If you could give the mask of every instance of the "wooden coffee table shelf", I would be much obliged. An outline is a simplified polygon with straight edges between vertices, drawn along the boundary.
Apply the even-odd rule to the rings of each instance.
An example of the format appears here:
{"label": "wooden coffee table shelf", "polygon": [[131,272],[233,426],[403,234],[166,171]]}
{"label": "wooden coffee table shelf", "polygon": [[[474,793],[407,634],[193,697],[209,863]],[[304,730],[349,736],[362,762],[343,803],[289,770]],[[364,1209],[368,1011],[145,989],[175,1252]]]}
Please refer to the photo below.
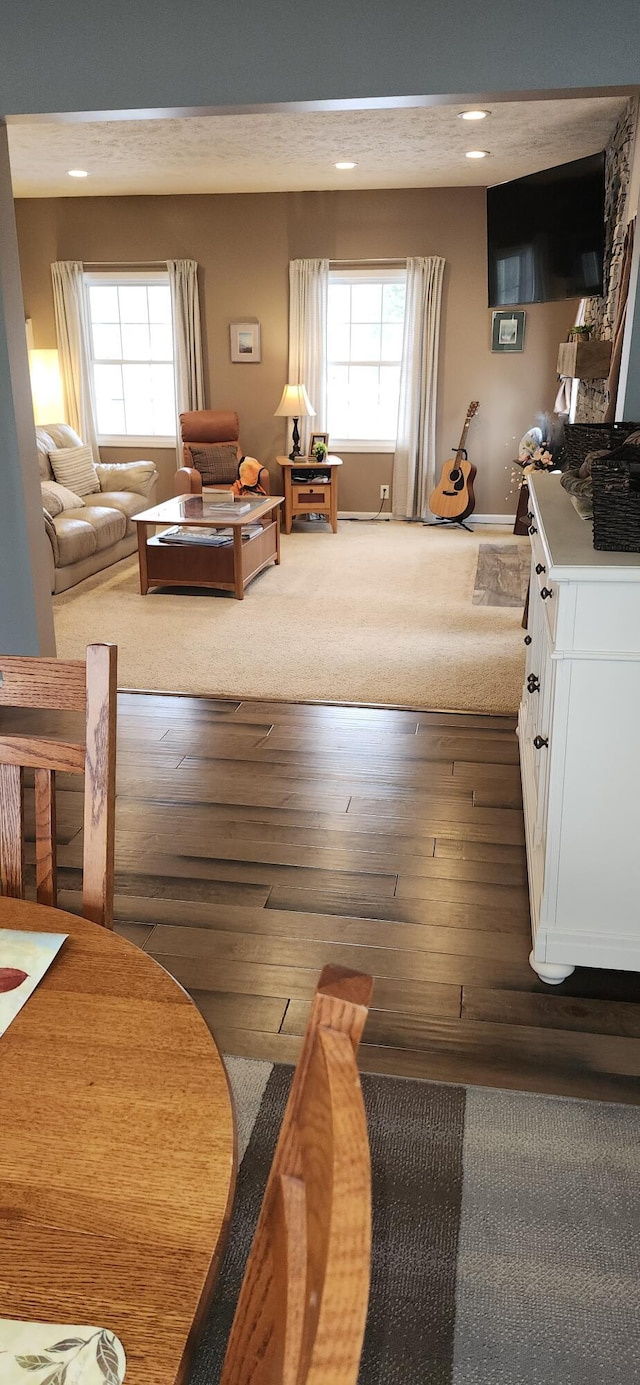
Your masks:
{"label": "wooden coffee table shelf", "polygon": [[[267,497],[251,500],[251,510],[230,519],[226,509],[224,517],[219,517],[218,507],[207,502],[206,496],[189,496],[174,499],[134,517],[137,526],[141,594],[146,594],[151,586],[196,586],[231,591],[241,601],[244,596],[244,589],[255,576],[272,562],[280,563],[280,508],[284,497]],[[148,529],[160,524],[194,528],[194,543],[164,543],[159,536],[148,534]],[[222,547],[197,542],[197,528],[233,528],[233,544]],[[261,532],[243,538],[243,526],[257,522],[262,524]]]}

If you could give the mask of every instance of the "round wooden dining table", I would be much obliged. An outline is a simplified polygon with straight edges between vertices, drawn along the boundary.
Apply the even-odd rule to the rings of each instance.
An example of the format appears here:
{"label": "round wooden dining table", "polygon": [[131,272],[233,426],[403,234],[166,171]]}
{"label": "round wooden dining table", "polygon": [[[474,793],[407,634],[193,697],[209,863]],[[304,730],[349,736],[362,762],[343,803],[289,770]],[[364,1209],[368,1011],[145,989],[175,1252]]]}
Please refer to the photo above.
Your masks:
{"label": "round wooden dining table", "polygon": [[226,1073],[215,1042],[188,994],[151,958],[121,936],[72,914],[24,901],[0,898],[0,928],[69,934],[44,977],[0,1040],[0,1318],[100,1326],[118,1335],[127,1354],[126,1385],[173,1385],[186,1379],[192,1351],[215,1284],[228,1229],[236,1172],[235,1123]]}

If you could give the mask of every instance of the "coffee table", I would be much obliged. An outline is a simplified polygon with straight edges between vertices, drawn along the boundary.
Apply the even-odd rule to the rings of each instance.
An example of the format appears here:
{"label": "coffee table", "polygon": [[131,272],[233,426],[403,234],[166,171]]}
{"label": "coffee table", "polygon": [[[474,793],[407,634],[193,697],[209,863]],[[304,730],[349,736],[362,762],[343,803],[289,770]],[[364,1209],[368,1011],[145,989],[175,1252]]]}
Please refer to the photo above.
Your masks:
{"label": "coffee table", "polygon": [[[241,601],[248,583],[271,562],[280,563],[280,509],[285,497],[268,496],[249,499],[249,509],[235,515],[232,506],[211,503],[204,494],[177,497],[132,517],[137,526],[141,594],[146,594],[151,586],[199,586],[230,591]],[[169,543],[147,530],[158,525],[194,527],[194,542]],[[197,528],[218,529],[232,528],[234,541],[227,547],[217,547],[197,540]],[[250,536],[243,536],[242,527],[260,521],[261,531]]]}

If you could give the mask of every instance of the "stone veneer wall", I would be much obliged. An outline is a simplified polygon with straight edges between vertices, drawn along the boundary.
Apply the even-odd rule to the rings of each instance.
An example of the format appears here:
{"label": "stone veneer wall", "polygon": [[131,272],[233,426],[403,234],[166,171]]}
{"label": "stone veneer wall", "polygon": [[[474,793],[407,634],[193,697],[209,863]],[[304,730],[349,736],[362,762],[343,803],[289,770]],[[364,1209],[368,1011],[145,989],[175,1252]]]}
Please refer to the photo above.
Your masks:
{"label": "stone veneer wall", "polygon": [[[619,118],[606,151],[605,170],[605,291],[603,297],[586,298],[584,320],[595,328],[594,336],[611,341],[616,312],[619,280],[627,222],[626,209],[637,114],[637,100],[631,99]],[[608,402],[607,380],[586,380],[579,383],[576,411],[576,422],[603,422]]]}

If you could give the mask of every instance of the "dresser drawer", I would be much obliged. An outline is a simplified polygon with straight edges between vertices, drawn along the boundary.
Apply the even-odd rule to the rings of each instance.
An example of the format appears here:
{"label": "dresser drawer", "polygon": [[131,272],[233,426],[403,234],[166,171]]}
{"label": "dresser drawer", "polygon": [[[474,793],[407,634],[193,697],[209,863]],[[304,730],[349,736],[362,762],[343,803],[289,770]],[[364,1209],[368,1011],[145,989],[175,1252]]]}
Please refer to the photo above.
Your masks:
{"label": "dresser drawer", "polygon": [[552,641],[554,641],[557,622],[557,615],[559,592],[556,583],[548,577],[549,562],[538,527],[538,516],[533,512],[530,524],[530,537],[532,560],[529,603],[539,604],[544,609],[547,627]]}

